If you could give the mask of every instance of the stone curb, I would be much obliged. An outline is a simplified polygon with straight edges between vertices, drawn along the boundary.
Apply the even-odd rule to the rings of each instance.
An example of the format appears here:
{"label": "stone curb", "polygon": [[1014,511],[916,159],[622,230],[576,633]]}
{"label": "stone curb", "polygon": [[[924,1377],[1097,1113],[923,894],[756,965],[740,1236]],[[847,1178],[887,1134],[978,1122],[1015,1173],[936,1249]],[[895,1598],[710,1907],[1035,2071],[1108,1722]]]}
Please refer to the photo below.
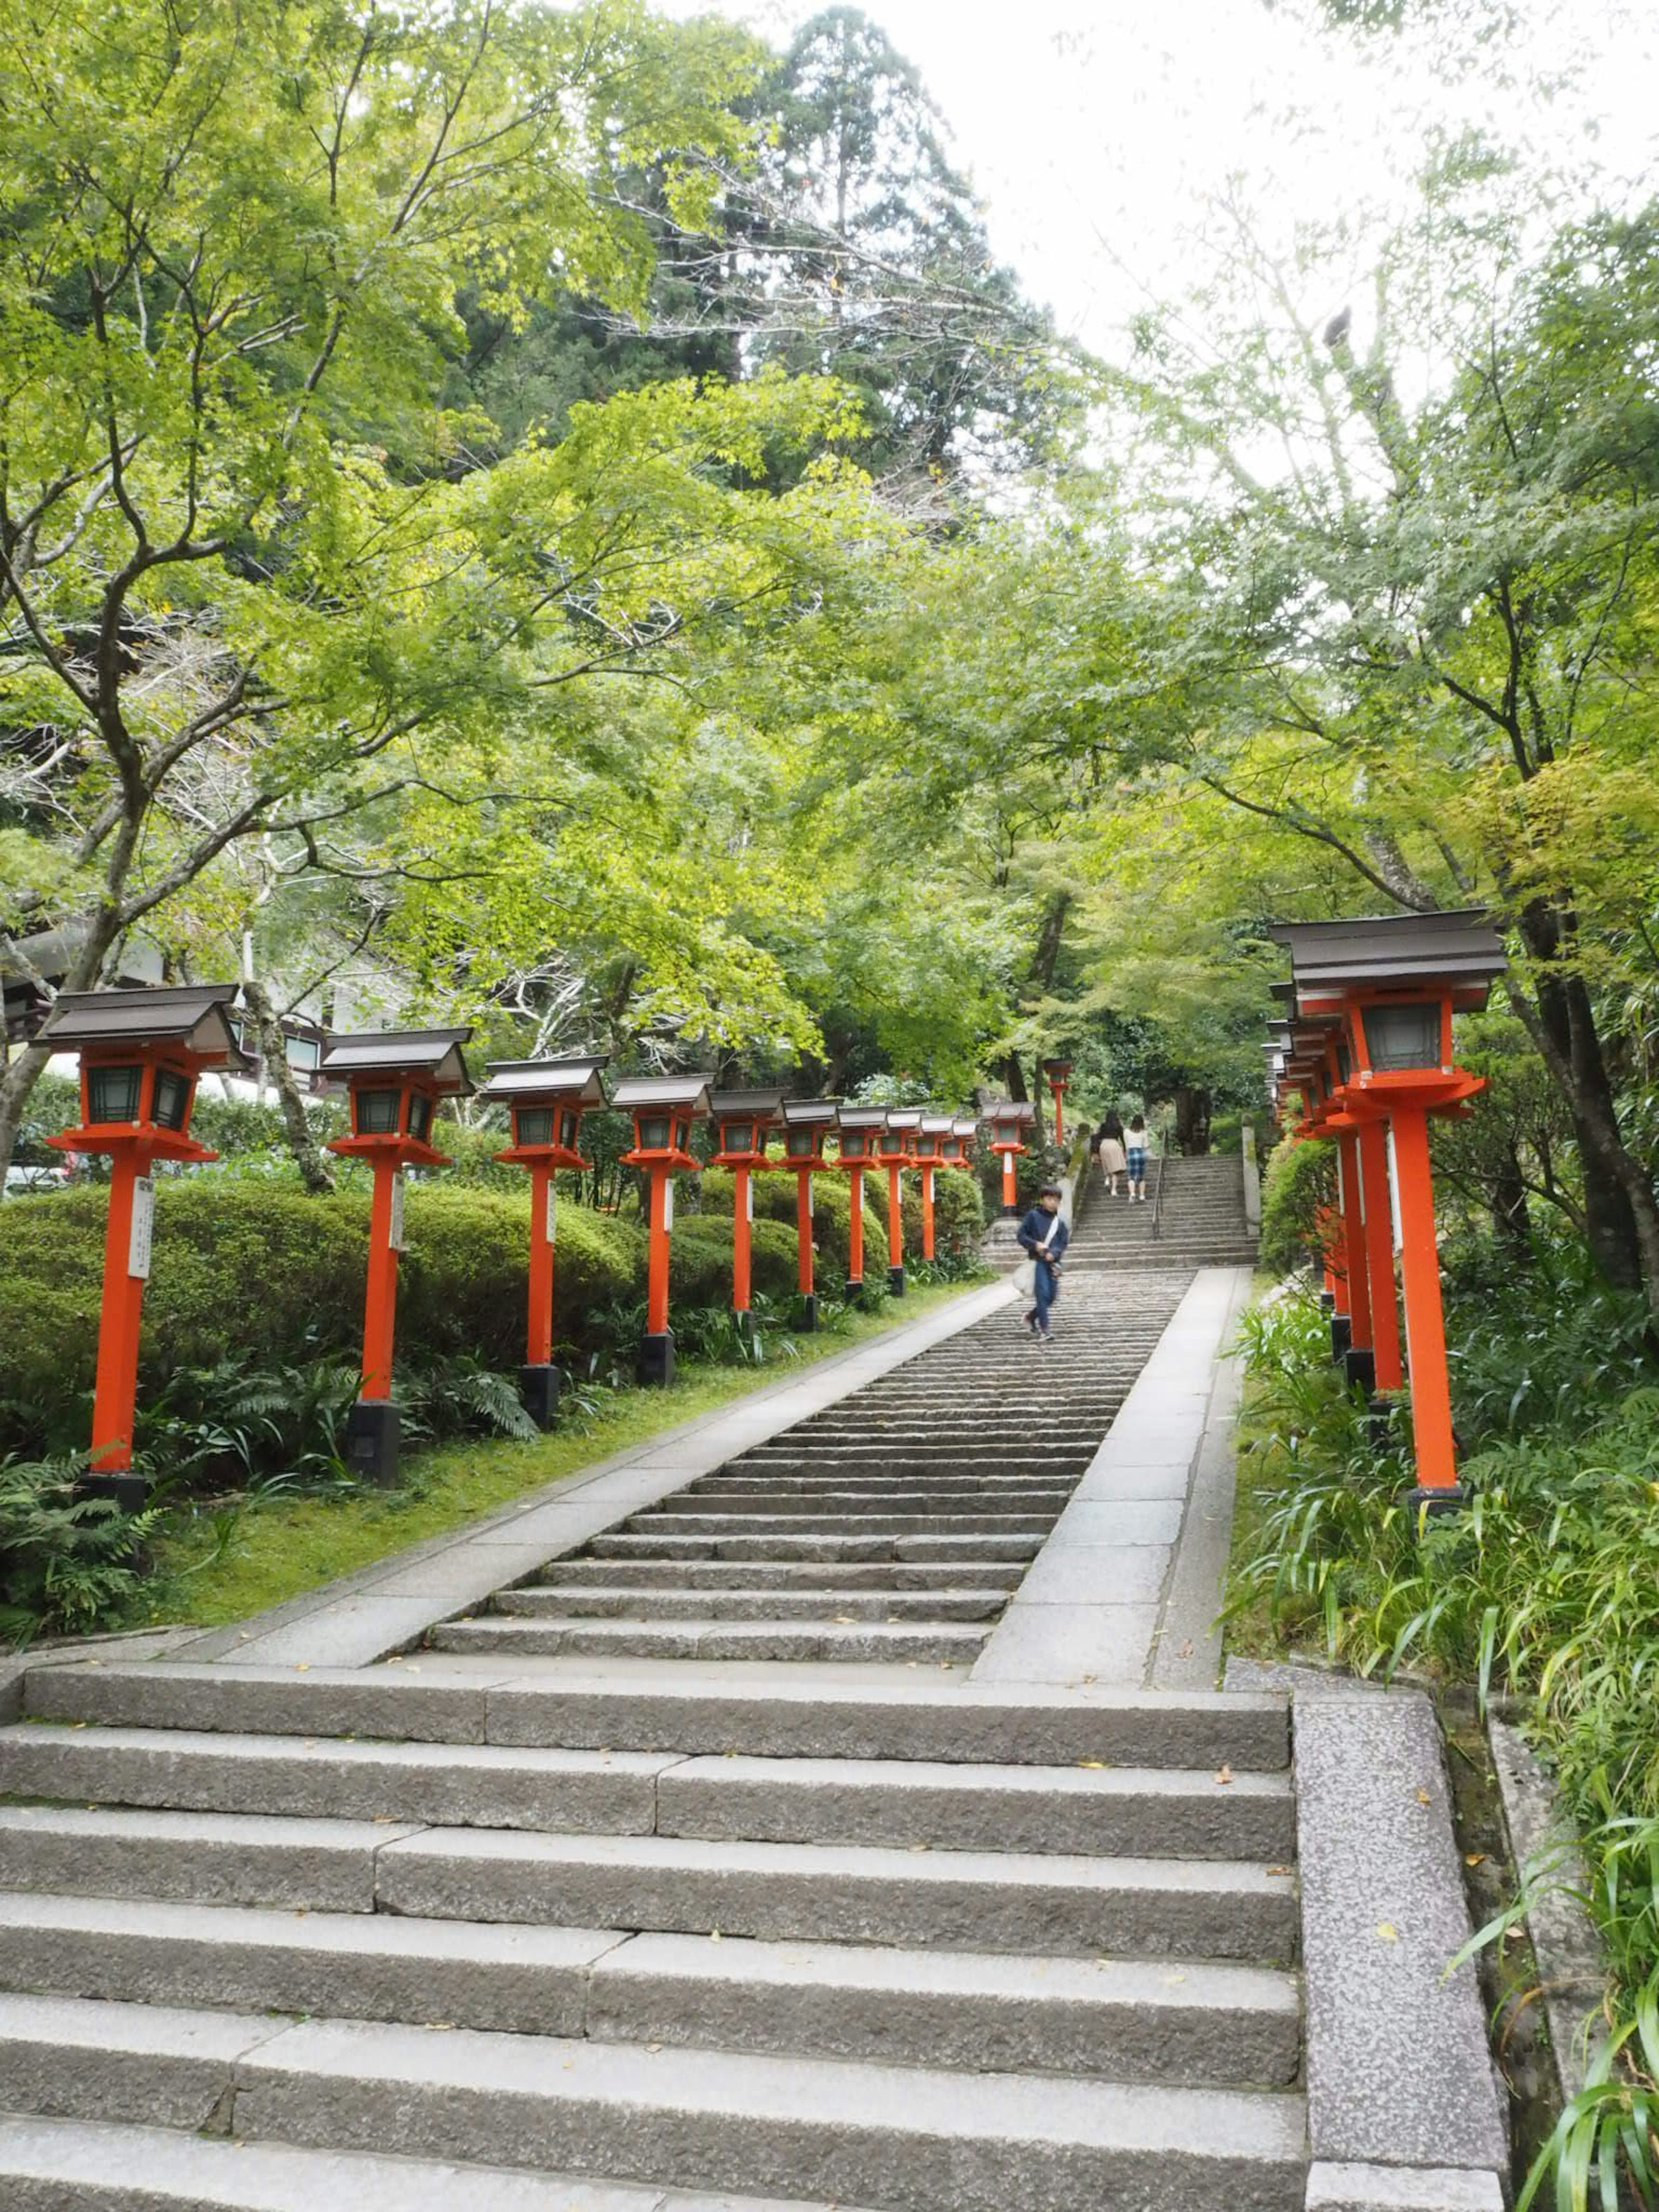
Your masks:
{"label": "stone curb", "polygon": [[1498,2177],[1493,2173],[1449,2169],[1395,2168],[1348,2163],[1316,2163],[1310,2170],[1305,2202],[1306,2212],[1503,2212],[1504,2197]]}
{"label": "stone curb", "polygon": [[1607,2022],[1601,2008],[1607,1985],[1606,1963],[1597,1929],[1581,1899],[1589,1892],[1589,1879],[1571,1818],[1559,1803],[1550,1777],[1517,1729],[1494,1714],[1488,1717],[1487,1731],[1514,1865],[1522,1882],[1538,1884],[1528,1900],[1526,1918],[1538,1969],[1553,2061],[1562,2102],[1565,2105],[1584,2085],[1589,2067],[1607,2039]]}
{"label": "stone curb", "polygon": [[1492,2202],[1510,2169],[1507,2112],[1489,2051],[1485,2012],[1473,1962],[1446,1971],[1471,1934],[1453,1827],[1440,1731],[1431,1701],[1417,1692],[1382,1696],[1324,1694],[1292,1702],[1302,1907],[1310,2151],[1316,2166],[1456,2172],[1486,2195],[1308,2197],[1325,2212],[1349,2204],[1452,2212]]}

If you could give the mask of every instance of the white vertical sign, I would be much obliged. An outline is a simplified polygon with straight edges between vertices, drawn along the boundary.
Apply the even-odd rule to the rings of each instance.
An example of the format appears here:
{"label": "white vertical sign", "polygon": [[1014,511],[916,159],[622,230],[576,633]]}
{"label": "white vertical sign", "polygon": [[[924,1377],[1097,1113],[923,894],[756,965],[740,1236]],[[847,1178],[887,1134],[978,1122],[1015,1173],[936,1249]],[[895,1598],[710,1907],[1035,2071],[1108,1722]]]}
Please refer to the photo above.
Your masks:
{"label": "white vertical sign", "polygon": [[745,1182],[746,1218],[752,1224],[755,1217],[754,1188],[752,1176]]}
{"label": "white vertical sign", "polygon": [[546,1188],[545,1233],[547,1242],[550,1244],[556,1243],[556,1197],[553,1176],[549,1176]]}
{"label": "white vertical sign", "polygon": [[665,1233],[672,1232],[674,1220],[674,1182],[671,1176],[665,1176],[663,1179],[664,1197],[663,1203],[663,1227]]}
{"label": "white vertical sign", "polygon": [[400,1254],[405,1248],[404,1212],[404,1178],[400,1171],[392,1176],[391,1184],[389,1249]]}
{"label": "white vertical sign", "polygon": [[809,1173],[805,1179],[806,1213],[809,1224],[812,1217],[814,1202],[813,1193],[813,1176]]}
{"label": "white vertical sign", "polygon": [[146,1280],[150,1277],[155,1206],[155,1186],[153,1179],[147,1176],[136,1179],[133,1186],[127,1273],[131,1278]]}
{"label": "white vertical sign", "polygon": [[1393,1128],[1391,1125],[1387,1131],[1387,1159],[1392,1231],[1393,1249],[1397,1255],[1403,1248],[1403,1234],[1401,1212],[1398,1174]]}

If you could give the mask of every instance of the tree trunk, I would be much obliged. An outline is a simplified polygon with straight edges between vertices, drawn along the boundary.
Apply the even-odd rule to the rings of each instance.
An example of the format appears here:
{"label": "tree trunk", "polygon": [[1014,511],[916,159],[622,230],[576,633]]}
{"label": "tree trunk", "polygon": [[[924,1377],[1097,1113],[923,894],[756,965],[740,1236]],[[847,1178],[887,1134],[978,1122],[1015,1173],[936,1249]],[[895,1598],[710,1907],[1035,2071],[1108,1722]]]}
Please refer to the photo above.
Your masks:
{"label": "tree trunk", "polygon": [[1520,1159],[1512,1146],[1506,1148],[1488,1194],[1488,1206],[1496,1229],[1504,1237],[1529,1252],[1531,1249],[1528,1193]]}
{"label": "tree trunk", "polygon": [[249,978],[243,984],[243,998],[258,1029],[265,1070],[276,1087],[289,1147],[307,1190],[314,1196],[331,1194],[336,1187],[331,1164],[310,1127],[303,1098],[287,1055],[285,1036],[264,984]]}
{"label": "tree trunk", "polygon": [[[1571,1112],[1583,1173],[1587,1238],[1597,1266],[1610,1285],[1635,1290],[1648,1278],[1650,1298],[1659,1307],[1659,1273],[1650,1273],[1644,1255],[1644,1237],[1638,1218],[1643,1199],[1652,1219],[1649,1231],[1659,1260],[1659,1218],[1645,1169],[1626,1154],[1619,1128],[1611,1085],[1589,997],[1581,977],[1569,972],[1539,970],[1535,983],[1534,1041],[1548,1046],[1543,1055]],[[1529,953],[1540,963],[1558,961],[1563,937],[1562,915],[1553,902],[1539,899],[1530,902],[1517,918],[1520,933]]]}

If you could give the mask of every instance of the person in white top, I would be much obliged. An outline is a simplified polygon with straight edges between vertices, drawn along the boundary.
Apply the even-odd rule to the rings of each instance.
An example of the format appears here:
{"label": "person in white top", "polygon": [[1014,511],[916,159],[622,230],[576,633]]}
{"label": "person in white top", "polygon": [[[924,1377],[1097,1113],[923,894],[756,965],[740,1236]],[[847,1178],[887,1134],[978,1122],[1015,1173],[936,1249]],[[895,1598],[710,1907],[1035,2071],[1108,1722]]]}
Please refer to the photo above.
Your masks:
{"label": "person in white top", "polygon": [[1132,1117],[1126,1133],[1127,1164],[1129,1198],[1133,1201],[1145,1202],[1145,1179],[1146,1164],[1152,1148],[1152,1137],[1142,1115],[1137,1114]]}
{"label": "person in white top", "polygon": [[1109,1111],[1097,1134],[1097,1153],[1109,1196],[1116,1196],[1119,1180],[1126,1176],[1127,1165],[1123,1124],[1115,1111]]}

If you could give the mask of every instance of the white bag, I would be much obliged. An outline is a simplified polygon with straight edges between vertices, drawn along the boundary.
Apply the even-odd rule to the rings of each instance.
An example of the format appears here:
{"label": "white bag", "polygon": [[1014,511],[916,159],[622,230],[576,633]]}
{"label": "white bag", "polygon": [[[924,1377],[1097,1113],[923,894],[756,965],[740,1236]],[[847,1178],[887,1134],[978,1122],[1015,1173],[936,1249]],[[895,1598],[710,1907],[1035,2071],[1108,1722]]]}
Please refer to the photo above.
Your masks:
{"label": "white bag", "polygon": [[1028,1257],[1021,1261],[1013,1273],[1012,1282],[1018,1294],[1024,1298],[1034,1295],[1036,1274],[1036,1264],[1034,1259]]}

